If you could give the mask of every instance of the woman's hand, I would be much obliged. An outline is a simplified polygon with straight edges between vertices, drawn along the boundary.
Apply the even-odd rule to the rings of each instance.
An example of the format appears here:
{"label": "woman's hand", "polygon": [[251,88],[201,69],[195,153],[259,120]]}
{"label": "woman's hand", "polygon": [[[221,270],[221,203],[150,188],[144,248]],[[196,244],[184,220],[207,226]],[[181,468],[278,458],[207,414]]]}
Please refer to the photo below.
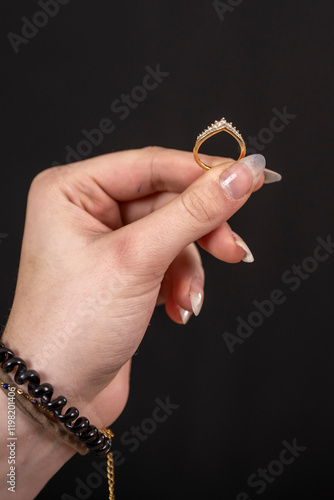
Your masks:
{"label": "woman's hand", "polygon": [[122,412],[128,396],[130,360],[142,340],[157,302],[164,303],[169,317],[179,323],[185,322],[193,310],[198,315],[203,300],[204,273],[194,241],[217,258],[229,262],[239,262],[245,255],[226,222],[247,200],[251,193],[263,184],[264,157],[256,154],[237,163],[231,159],[211,158],[216,167],[205,173],[194,161],[191,153],[154,147],[109,154],[74,164],[45,170],[34,179],[29,192],[25,227],[17,285],[13,306],[2,341],[27,362],[28,368],[37,370],[41,377],[41,383],[48,382],[54,386],[55,396],[62,395],[98,428],[109,426]]}

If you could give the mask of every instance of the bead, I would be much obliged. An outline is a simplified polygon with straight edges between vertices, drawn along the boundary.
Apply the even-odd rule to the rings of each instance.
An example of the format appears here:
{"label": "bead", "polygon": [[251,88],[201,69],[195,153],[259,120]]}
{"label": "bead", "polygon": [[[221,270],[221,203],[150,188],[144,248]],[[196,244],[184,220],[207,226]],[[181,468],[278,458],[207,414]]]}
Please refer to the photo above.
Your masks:
{"label": "bead", "polygon": [[[52,400],[54,390],[52,385],[47,383],[41,384],[39,374],[33,370],[28,370],[26,364],[21,358],[17,358],[13,352],[0,342],[0,364],[2,369],[7,373],[11,372],[16,368],[15,380],[20,386],[28,382],[28,391],[29,395],[24,395],[30,400],[32,404],[39,405],[43,409],[54,415],[58,421],[62,422],[79,440],[83,442],[90,451],[97,456],[105,456],[109,454],[112,446],[111,440],[107,438],[105,434],[92,425],[86,417],[79,417],[79,412],[77,408],[71,407],[62,416],[61,411],[67,403],[67,399],[60,395],[56,399]],[[16,392],[21,395],[25,393],[19,388],[15,388]],[[10,384],[2,383],[3,389],[8,389]],[[39,403],[35,397],[40,398],[42,403]]]}

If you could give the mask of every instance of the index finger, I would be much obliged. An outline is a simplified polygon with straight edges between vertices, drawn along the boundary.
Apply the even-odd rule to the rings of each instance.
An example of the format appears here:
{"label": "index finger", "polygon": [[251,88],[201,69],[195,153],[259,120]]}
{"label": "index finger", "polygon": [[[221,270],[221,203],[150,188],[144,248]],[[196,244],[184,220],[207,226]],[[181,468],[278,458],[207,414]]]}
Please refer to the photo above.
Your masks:
{"label": "index finger", "polygon": [[[85,172],[113,199],[119,201],[128,201],[144,197],[162,191],[181,193],[193,182],[204,173],[203,169],[197,165],[191,152],[153,146],[137,149],[112,153],[104,155],[71,165],[71,168],[80,169]],[[222,158],[206,156],[205,161],[210,161],[212,166],[226,162],[227,166],[231,160]]]}

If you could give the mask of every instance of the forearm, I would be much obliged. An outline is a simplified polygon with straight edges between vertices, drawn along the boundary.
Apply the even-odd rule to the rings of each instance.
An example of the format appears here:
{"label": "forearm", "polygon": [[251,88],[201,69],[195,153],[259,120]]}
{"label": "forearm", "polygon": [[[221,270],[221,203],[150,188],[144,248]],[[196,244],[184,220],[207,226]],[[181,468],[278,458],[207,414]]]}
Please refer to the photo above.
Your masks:
{"label": "forearm", "polygon": [[[0,390],[0,478],[0,499],[5,500],[14,498],[18,500],[33,500],[53,475],[75,454],[75,450],[62,441],[40,425],[15,408],[15,420],[12,413],[8,413],[10,408],[12,412],[15,405],[15,397],[13,402],[3,390]],[[8,414],[11,419],[9,429]]]}

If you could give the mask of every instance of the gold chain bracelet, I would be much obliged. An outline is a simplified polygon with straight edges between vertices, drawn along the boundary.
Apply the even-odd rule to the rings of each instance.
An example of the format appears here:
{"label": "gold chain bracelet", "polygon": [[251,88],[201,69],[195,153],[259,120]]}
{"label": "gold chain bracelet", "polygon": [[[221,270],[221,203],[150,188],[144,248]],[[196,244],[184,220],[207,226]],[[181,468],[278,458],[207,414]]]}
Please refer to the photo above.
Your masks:
{"label": "gold chain bracelet", "polygon": [[[113,455],[111,451],[107,456],[107,473],[109,492],[109,500],[115,500],[114,491],[114,466]],[[112,432],[109,428],[106,428],[101,430],[101,431],[111,442],[114,435]]]}
{"label": "gold chain bracelet", "polygon": [[47,414],[52,417],[55,416],[53,412],[43,407],[43,405],[31,396],[23,391],[23,390],[19,388],[12,384],[10,385],[7,383],[2,382],[4,381],[0,381],[0,387],[2,387],[6,389],[14,390],[17,394],[22,395],[33,404],[34,404],[34,406],[39,408],[42,412]]}

